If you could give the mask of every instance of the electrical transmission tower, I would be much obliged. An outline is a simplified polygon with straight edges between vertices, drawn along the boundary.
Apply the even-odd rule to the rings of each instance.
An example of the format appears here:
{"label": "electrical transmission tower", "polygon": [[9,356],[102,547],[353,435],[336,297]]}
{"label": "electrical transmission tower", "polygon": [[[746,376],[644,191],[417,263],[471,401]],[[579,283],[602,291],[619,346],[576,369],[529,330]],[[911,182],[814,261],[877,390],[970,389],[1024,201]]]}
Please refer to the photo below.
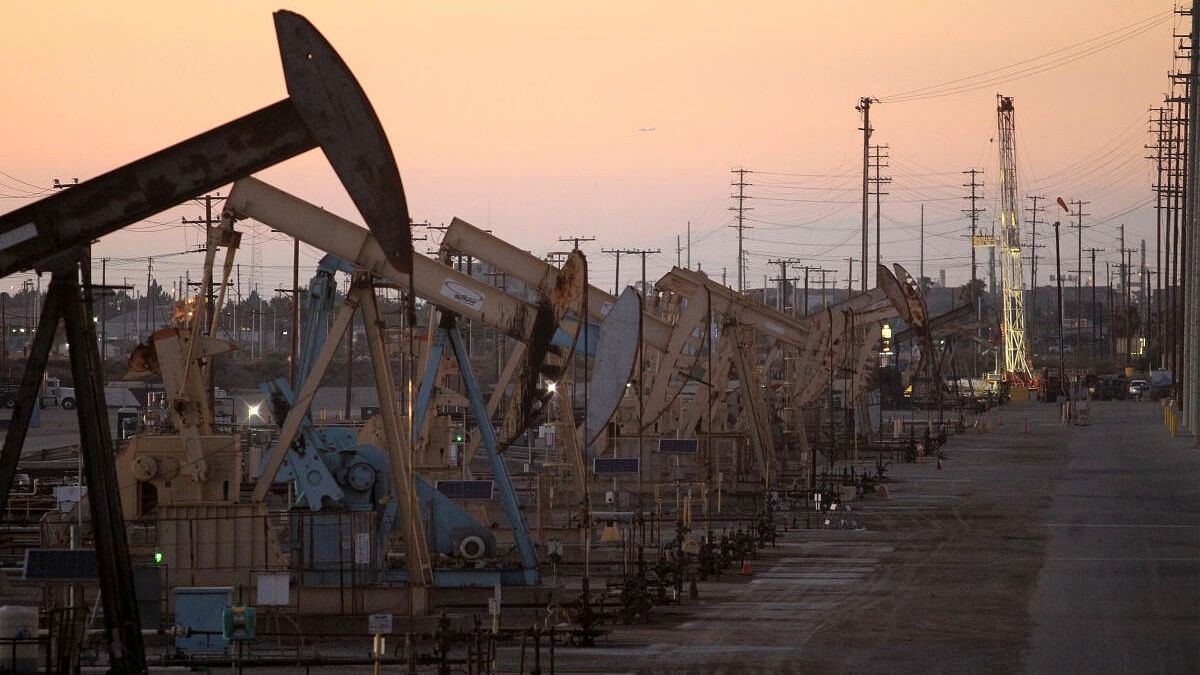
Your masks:
{"label": "electrical transmission tower", "polygon": [[737,188],[737,192],[733,197],[736,201],[736,206],[729,209],[736,212],[736,224],[732,226],[738,231],[737,290],[742,294],[745,290],[745,273],[746,269],[744,251],[744,230],[749,228],[745,224],[745,212],[753,209],[745,207],[745,200],[749,197],[745,196],[745,188],[751,185],[745,181],[745,175],[751,171],[741,168],[730,171],[737,175],[737,179],[731,185]]}
{"label": "electrical transmission tower", "polygon": [[1037,242],[1037,225],[1046,223],[1040,219],[1045,210],[1045,206],[1039,206],[1039,201],[1045,201],[1046,197],[1038,195],[1032,195],[1027,197],[1033,204],[1028,210],[1031,238],[1031,242],[1027,248],[1030,252],[1031,274],[1031,285],[1030,306],[1027,316],[1026,336],[1031,345],[1034,338],[1033,332],[1037,319],[1037,299],[1038,277],[1037,273],[1039,256],[1037,249],[1045,247]]}
{"label": "electrical transmission tower", "polygon": [[980,245],[978,233],[978,216],[984,210],[978,207],[978,202],[983,196],[980,190],[984,184],[978,180],[982,170],[973,168],[962,172],[962,174],[970,176],[970,182],[962,185],[971,189],[970,195],[963,198],[969,200],[971,205],[969,209],[961,210],[969,215],[971,226],[971,292],[972,296],[970,299],[973,303],[976,295],[975,287],[977,280],[977,260],[975,248]]}
{"label": "electrical transmission tower", "polygon": [[1014,108],[1012,98],[998,95],[997,100],[1000,164],[1000,242],[1002,302],[1001,327],[1004,340],[1004,376],[1026,382],[1033,378],[1025,338],[1025,318],[1022,261],[1015,148]]}
{"label": "electrical transmission tower", "polygon": [[[873,153],[871,157],[871,166],[874,171],[874,176],[869,179],[874,188],[871,192],[875,198],[875,261],[877,270],[881,262],[881,196],[889,194],[883,191],[883,186],[891,182],[891,177],[883,176],[881,171],[890,165],[885,161],[890,157],[887,153],[889,145],[875,145],[870,147]],[[861,283],[866,284],[867,268],[864,261]]]}

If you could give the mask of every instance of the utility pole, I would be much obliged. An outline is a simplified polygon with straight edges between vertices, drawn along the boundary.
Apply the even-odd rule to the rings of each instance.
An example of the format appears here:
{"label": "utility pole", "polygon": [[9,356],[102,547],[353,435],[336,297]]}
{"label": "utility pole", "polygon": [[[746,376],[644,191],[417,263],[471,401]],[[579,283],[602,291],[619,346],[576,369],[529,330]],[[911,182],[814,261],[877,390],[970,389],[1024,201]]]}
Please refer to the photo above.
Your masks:
{"label": "utility pole", "polygon": [[1033,205],[1026,211],[1030,214],[1028,220],[1031,227],[1031,270],[1030,319],[1027,323],[1026,329],[1027,337],[1031,344],[1034,338],[1033,329],[1037,315],[1037,266],[1038,258],[1037,249],[1041,247],[1037,242],[1037,225],[1044,223],[1040,219],[1040,214],[1045,212],[1045,206],[1039,206],[1039,201],[1045,201],[1045,196],[1027,196]]}
{"label": "utility pole", "polygon": [[[213,218],[213,202],[225,200],[219,194],[215,195],[206,194],[203,198],[205,210],[205,215],[203,219],[193,219],[181,218],[182,224],[200,225],[204,227],[206,244],[203,250],[207,253],[212,240],[211,229],[222,221]],[[211,326],[215,310],[213,299],[212,274],[210,273],[202,291],[206,306],[206,326]]]}
{"label": "utility pole", "polygon": [[1122,323],[1125,342],[1123,353],[1124,366],[1129,366],[1132,347],[1133,328],[1132,323],[1132,304],[1131,283],[1132,255],[1137,249],[1125,248],[1125,224],[1123,223],[1119,226],[1121,243],[1122,297],[1123,302]]}
{"label": "utility pole", "polygon": [[1065,344],[1063,322],[1063,309],[1061,263],[1060,229],[1060,222],[1056,220],[1053,224],[1055,235],[1055,258],[1057,293],[1057,311],[1059,342],[1059,380],[1064,389],[1068,402],[1070,399],[1070,388],[1067,383],[1064,354]]}
{"label": "utility pole", "polygon": [[147,257],[146,295],[147,305],[144,315],[145,323],[144,331],[148,337],[153,322],[152,317],[157,302],[157,298],[151,299],[152,270],[153,268],[153,257]]}
{"label": "utility pole", "polygon": [[809,315],[809,293],[810,287],[809,282],[810,276],[810,272],[815,272],[819,270],[819,267],[800,264],[799,261],[793,263],[797,270],[803,271],[804,276],[803,291],[803,311],[801,316],[806,317]]}
{"label": "utility pole", "polygon": [[961,173],[970,176],[970,182],[962,185],[970,189],[970,195],[964,198],[969,200],[971,205],[969,209],[963,209],[962,212],[967,213],[971,223],[971,290],[974,295],[977,278],[976,239],[978,232],[978,215],[984,211],[978,207],[978,202],[983,196],[980,191],[984,184],[979,181],[979,175],[983,173],[980,169],[972,168]]}
{"label": "utility pole", "polygon": [[[967,299],[974,305],[977,324],[976,331],[976,339],[981,338],[982,334],[981,298],[977,288],[977,268],[976,245],[978,230],[978,217],[982,210],[978,206],[978,202],[983,196],[980,191],[983,185],[978,179],[983,170],[972,168],[961,173],[970,176],[970,182],[962,186],[970,188],[970,195],[965,198],[970,200],[970,209],[961,210],[969,215],[971,226],[970,242],[971,260],[971,277]],[[972,376],[978,375],[978,349],[972,349]]]}
{"label": "utility pole", "polygon": [[1187,113],[1187,132],[1185,174],[1186,200],[1184,204],[1186,240],[1183,251],[1186,286],[1183,291],[1186,309],[1184,316],[1185,333],[1183,343],[1187,348],[1182,360],[1185,370],[1183,379],[1184,424],[1195,438],[1194,444],[1200,441],[1200,341],[1196,325],[1200,320],[1200,270],[1196,263],[1196,253],[1200,248],[1200,193],[1200,146],[1200,47],[1200,13],[1194,5],[1189,11],[1191,28],[1188,36]]}
{"label": "utility pole", "polygon": [[[785,301],[785,294],[787,289],[788,277],[787,266],[796,262],[795,258],[783,258],[785,259],[770,260],[768,264],[778,264],[780,269],[780,276],[773,279],[779,282],[779,288],[777,300],[777,309],[783,313],[788,305]],[[765,286],[764,288],[764,301],[765,299]],[[794,289],[793,291],[793,301],[794,299]]]}
{"label": "utility pole", "polygon": [[921,202],[920,209],[920,251],[919,274],[918,285],[924,294],[925,288],[924,289],[925,270],[924,266],[925,258],[925,204]]}
{"label": "utility pole", "polygon": [[843,258],[848,264],[848,276],[847,283],[848,297],[853,291],[853,264],[856,260],[852,257]]}
{"label": "utility pole", "polygon": [[566,236],[564,237],[559,237],[558,242],[571,242],[573,245],[573,250],[579,250],[579,242],[588,242],[597,241],[595,236],[590,237],[580,236]]}
{"label": "utility pole", "polygon": [[[1164,246],[1166,306],[1164,313],[1164,365],[1173,372],[1173,399],[1183,399],[1183,391],[1180,387],[1184,363],[1184,296],[1182,267],[1185,259],[1181,238],[1186,214],[1186,185],[1188,174],[1188,109],[1191,99],[1191,72],[1196,69],[1189,67],[1186,71],[1174,70],[1168,74],[1171,89],[1163,102],[1169,104],[1168,127],[1166,132],[1164,206]],[[1189,38],[1187,42],[1179,40],[1174,53],[1175,64],[1182,60],[1191,61],[1192,41],[1188,35],[1175,35],[1176,38]],[[1178,10],[1183,14],[1190,10]]]}
{"label": "utility pole", "polygon": [[613,293],[614,297],[620,296],[620,263],[621,255],[626,252],[624,249],[602,249],[602,253],[607,253],[614,254],[616,259],[616,265],[614,279],[614,289]]}
{"label": "utility pole", "polygon": [[687,269],[691,270],[691,224],[689,219],[687,222]]}
{"label": "utility pole", "polygon": [[738,234],[737,279],[738,284],[737,289],[739,294],[744,293],[745,289],[744,275],[745,271],[744,244],[744,230],[749,228],[745,224],[745,212],[752,209],[745,206],[746,195],[745,188],[751,185],[745,181],[745,177],[750,171],[740,167],[731,171],[731,173],[737,174],[737,180],[730,185],[737,188],[737,194],[732,196],[736,201],[736,206],[729,209],[736,212],[736,225],[730,226],[736,229]]}
{"label": "utility pole", "polygon": [[1096,253],[1105,251],[1105,249],[1092,247],[1085,250],[1089,252],[1091,260],[1091,306],[1092,338],[1090,351],[1092,363],[1092,367],[1095,368],[1097,359],[1097,350],[1096,346],[1099,339],[1098,330],[1099,320],[1096,293]]}
{"label": "utility pole", "polygon": [[1082,265],[1083,259],[1082,232],[1088,226],[1083,226],[1083,217],[1090,214],[1083,213],[1083,207],[1091,202],[1079,200],[1070,200],[1070,204],[1076,207],[1076,213],[1072,214],[1078,219],[1075,225],[1068,225],[1077,230],[1077,241],[1078,245],[1076,291],[1076,329],[1074,345],[1074,361],[1077,366],[1081,346],[1079,342],[1082,317]]}
{"label": "utility pole", "polygon": [[[101,257],[101,264],[101,311],[100,350],[101,363],[105,362],[107,358],[107,322],[108,296],[113,293],[107,288],[106,277],[106,268],[109,257]],[[93,293],[95,289],[93,286]]]}
{"label": "utility pole", "polygon": [[1155,272],[1156,276],[1154,293],[1150,297],[1147,307],[1147,332],[1159,349],[1160,366],[1162,357],[1162,324],[1163,320],[1162,303],[1163,230],[1163,195],[1164,191],[1163,174],[1163,153],[1165,141],[1167,107],[1158,107],[1149,109],[1152,116],[1151,122],[1156,125],[1154,131],[1155,143],[1144,147],[1153,151],[1153,155],[1146,157],[1155,161],[1155,182],[1152,188],[1155,194],[1156,238],[1156,261]]}
{"label": "utility pole", "polygon": [[[883,185],[891,182],[891,178],[882,176],[881,169],[889,166],[882,161],[888,159],[889,155],[883,153],[888,149],[887,145],[870,146],[873,151],[872,164],[875,174],[871,181],[874,187],[873,193],[875,198],[875,227],[876,251],[875,260],[877,268],[881,262],[881,195],[890,194],[883,191]],[[866,276],[867,272],[866,260],[863,260],[863,275],[862,284],[865,288],[868,280]]]}
{"label": "utility pole", "polygon": [[293,252],[292,299],[292,319],[290,332],[289,385],[294,391],[298,390],[297,377],[297,364],[299,345],[300,307],[299,268],[299,239],[293,236]]}
{"label": "utility pole", "polygon": [[879,100],[869,96],[860,97],[856,110],[861,113],[862,118],[863,146],[862,179],[862,228],[861,257],[863,268],[860,280],[862,292],[866,292],[868,275],[865,265],[868,258],[869,234],[868,226],[869,196],[869,182],[870,138],[873,130],[870,121],[870,112],[871,104]]}
{"label": "utility pole", "polygon": [[616,253],[617,257],[617,291],[612,295],[619,295],[620,277],[620,255],[627,252],[631,256],[642,256],[642,298],[646,298],[646,256],[652,256],[656,253],[661,253],[662,249],[602,249],[601,252],[608,253]]}

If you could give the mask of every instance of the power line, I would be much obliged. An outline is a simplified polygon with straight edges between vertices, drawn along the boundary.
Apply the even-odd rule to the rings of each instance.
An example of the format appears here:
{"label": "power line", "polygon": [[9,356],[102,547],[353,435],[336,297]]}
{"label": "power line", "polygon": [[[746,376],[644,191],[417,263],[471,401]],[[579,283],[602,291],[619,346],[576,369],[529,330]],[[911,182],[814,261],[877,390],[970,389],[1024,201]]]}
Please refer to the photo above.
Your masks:
{"label": "power line", "polygon": [[893,103],[938,98],[976,90],[1035,75],[1064,66],[1113,47],[1144,33],[1170,20],[1173,13],[1168,11],[1158,13],[1094,37],[1010,64],[941,82],[912,89],[884,97],[880,102]]}

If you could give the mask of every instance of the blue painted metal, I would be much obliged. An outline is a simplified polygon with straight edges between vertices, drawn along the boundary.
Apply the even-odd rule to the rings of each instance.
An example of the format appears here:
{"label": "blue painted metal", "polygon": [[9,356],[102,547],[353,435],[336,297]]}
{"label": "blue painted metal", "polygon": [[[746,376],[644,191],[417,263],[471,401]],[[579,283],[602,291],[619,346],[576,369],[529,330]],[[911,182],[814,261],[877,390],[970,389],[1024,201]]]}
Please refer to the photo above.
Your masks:
{"label": "blue painted metal", "polygon": [[[352,511],[379,510],[378,541],[383,543],[397,522],[397,509],[387,453],[375,446],[358,444],[355,432],[341,427],[318,427],[307,413],[297,438],[275,480],[295,482],[298,506],[317,512],[329,504]],[[415,401],[414,435],[419,435],[432,399],[440,363],[450,344],[471,395],[472,412],[480,422],[483,445],[499,487],[503,507],[513,529],[522,562],[521,570],[474,569],[434,571],[435,585],[446,587],[489,587],[498,582],[529,585],[538,583],[537,558],[506,467],[498,454],[495,431],[488,418],[482,395],[456,330],[439,329],[431,346],[426,367]],[[496,558],[498,546],[493,532],[420,476],[414,476],[421,518],[430,533],[434,550],[446,556],[456,555],[459,543],[468,536],[479,537],[484,543],[484,557]],[[325,342],[336,299],[335,272],[353,270],[341,259],[331,255],[324,256],[309,286],[309,309],[302,350],[297,363],[297,387],[302,386]],[[327,562],[344,559],[345,533],[335,524],[309,520],[305,540],[309,540],[313,557],[303,575],[308,583],[332,583]],[[295,394],[285,379],[278,379],[261,385],[264,395],[280,409],[295,405]],[[569,347],[571,338],[562,332],[562,342]]]}
{"label": "blue painted metal", "polygon": [[[330,442],[338,439],[326,439],[313,423],[311,415],[307,414],[301,426],[297,440],[288,451],[284,463],[274,480],[278,482],[294,481],[296,493],[296,505],[318,512],[327,504],[340,505],[345,497],[345,493],[334,478],[324,459],[324,452],[338,450]],[[291,408],[295,403],[295,395],[284,378],[261,384],[260,388],[271,405],[277,423],[282,424],[283,417],[280,412]]]}
{"label": "blue painted metal", "polygon": [[468,355],[456,325],[438,329],[439,341],[448,339],[457,360],[480,436],[480,446],[484,451],[490,463],[494,479],[499,489],[501,503],[510,524],[521,558],[524,582],[530,585],[537,584],[539,579],[538,562],[531,538],[504,460],[497,451],[497,438],[480,387],[471,367]]}
{"label": "blue painted metal", "polygon": [[493,558],[497,555],[497,543],[494,534],[485,526],[480,523],[453,500],[440,492],[432,485],[419,476],[414,476],[421,516],[423,521],[431,524],[433,548],[444,555],[454,555],[460,542],[468,536],[478,536],[484,543],[484,557]]}
{"label": "blue painted metal", "polygon": [[439,328],[435,335],[426,358],[426,368],[418,389],[414,404],[414,417],[413,437],[418,438],[422,432],[428,409],[432,399],[434,388],[438,378],[438,374],[445,351],[446,341],[444,334],[445,330]]}
{"label": "blue painted metal", "polygon": [[[560,328],[556,329],[551,341],[552,345],[561,349],[568,349],[572,348],[572,342],[576,343],[574,347],[578,353],[585,354],[590,357],[595,355],[596,348],[600,329],[598,325],[588,322],[582,328],[575,339],[569,334]],[[587,338],[585,341],[583,330],[587,330]],[[573,319],[576,317],[567,317]]]}
{"label": "blue painted metal", "polygon": [[199,654],[224,653],[230,643],[221,636],[222,624],[222,612],[233,604],[233,587],[180,587],[174,589],[175,624],[204,634],[180,635],[175,637],[175,648],[185,654]]}
{"label": "blue painted metal", "polygon": [[[318,431],[313,424],[310,413],[306,413],[306,418],[301,428],[299,441],[289,450],[285,463],[275,478],[276,482],[294,481],[297,495],[297,504],[317,512],[327,504],[340,505],[347,496],[326,462],[326,452],[344,453],[357,444],[351,431],[348,438]],[[355,269],[349,262],[328,253],[319,261],[316,273],[309,283],[308,311],[300,353],[297,357],[296,388],[301,388],[311,373],[314,362],[324,345],[337,296],[336,272],[352,273]],[[277,379],[259,386],[266,398],[271,401],[277,424],[282,424],[283,416],[278,413],[295,405],[295,394],[285,379]]]}
{"label": "blue painted metal", "polygon": [[323,347],[328,335],[329,322],[332,316],[337,296],[336,272],[340,271],[349,274],[354,273],[354,267],[347,261],[328,253],[319,261],[316,273],[311,280],[309,286],[308,311],[299,355],[297,357],[296,380],[296,388],[300,389],[310,373],[315,360]]}

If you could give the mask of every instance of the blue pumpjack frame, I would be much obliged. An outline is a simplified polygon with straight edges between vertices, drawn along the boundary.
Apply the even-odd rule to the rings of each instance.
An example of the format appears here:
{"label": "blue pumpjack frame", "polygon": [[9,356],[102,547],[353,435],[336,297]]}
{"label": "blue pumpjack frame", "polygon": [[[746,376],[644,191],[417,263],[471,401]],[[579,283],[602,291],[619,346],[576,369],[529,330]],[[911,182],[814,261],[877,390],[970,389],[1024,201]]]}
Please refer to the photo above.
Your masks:
{"label": "blue pumpjack frame", "polygon": [[537,555],[508,470],[498,451],[498,440],[481,389],[472,369],[464,343],[458,329],[457,319],[445,321],[437,330],[427,358],[425,373],[418,391],[414,413],[414,437],[420,434],[433,393],[434,385],[447,345],[451,349],[464,382],[471,411],[475,418],[480,436],[480,446],[488,459],[499,494],[502,507],[510,524],[521,560],[521,582],[525,585],[536,585],[540,578]]}

